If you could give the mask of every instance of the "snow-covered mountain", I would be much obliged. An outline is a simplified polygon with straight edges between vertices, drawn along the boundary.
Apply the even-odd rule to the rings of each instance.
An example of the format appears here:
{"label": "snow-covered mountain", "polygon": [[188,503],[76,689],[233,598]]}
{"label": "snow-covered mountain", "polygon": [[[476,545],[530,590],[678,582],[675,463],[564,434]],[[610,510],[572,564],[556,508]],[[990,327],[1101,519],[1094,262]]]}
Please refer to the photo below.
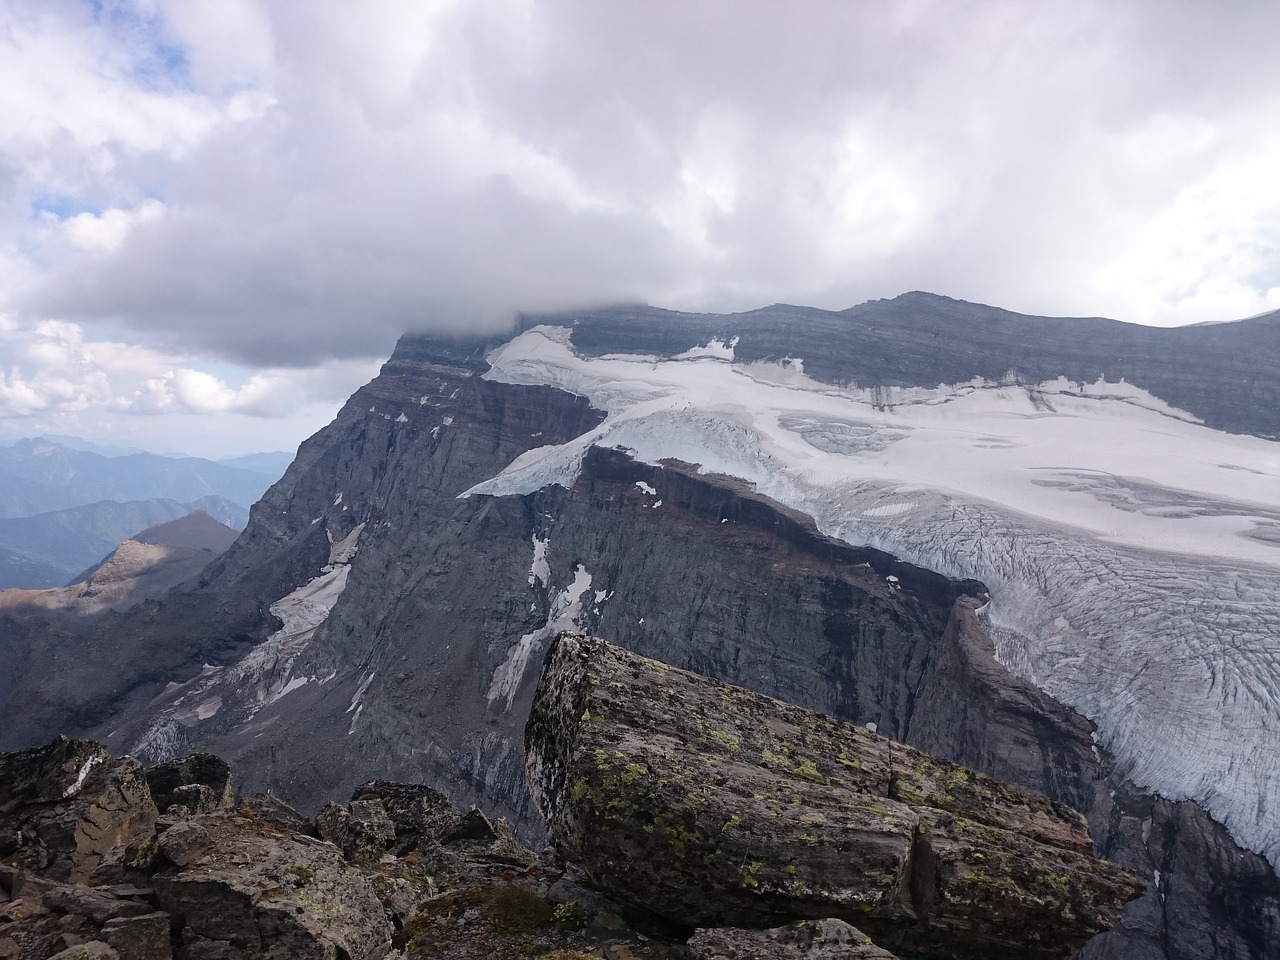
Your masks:
{"label": "snow-covered mountain", "polygon": [[200,744],[233,758],[246,783],[312,806],[373,776],[425,780],[512,817],[531,838],[540,829],[523,780],[520,735],[542,652],[558,630],[575,627],[664,660],[841,717],[1052,796],[1086,812],[1099,850],[1152,878],[1118,930],[1085,947],[1089,959],[1280,956],[1280,772],[1274,770],[1280,674],[1280,316],[1172,331],[1099,320],[1035,318],[919,293],[832,313],[782,305],[735,316],[686,315],[635,306],[524,320],[513,337],[465,342],[406,336],[378,378],[358,392],[256,506],[243,536],[191,589],[107,623],[93,639],[112,648],[109,660],[49,644],[22,651],[23,676],[0,691],[22,707],[0,747],[36,742],[54,732],[91,733],[153,761]]}
{"label": "snow-covered mountain", "polygon": [[524,496],[551,484],[572,488],[588,447],[623,447],[644,463],[676,459],[747,482],[757,491],[812,518],[823,533],[852,544],[867,544],[954,578],[980,578],[992,592],[985,614],[1005,665],[1097,723],[1099,739],[1133,781],[1171,799],[1194,799],[1227,827],[1241,844],[1280,865],[1280,771],[1273,766],[1280,729],[1280,444],[1216,430],[1128,382],[977,380],[931,388],[837,387],[807,378],[800,359],[735,364],[733,341],[712,340],[669,359],[651,356],[582,357],[573,350],[572,327],[537,326],[489,353],[487,378],[514,384],[551,386],[586,398],[609,416],[596,428],[567,443],[534,449],[463,495]]}

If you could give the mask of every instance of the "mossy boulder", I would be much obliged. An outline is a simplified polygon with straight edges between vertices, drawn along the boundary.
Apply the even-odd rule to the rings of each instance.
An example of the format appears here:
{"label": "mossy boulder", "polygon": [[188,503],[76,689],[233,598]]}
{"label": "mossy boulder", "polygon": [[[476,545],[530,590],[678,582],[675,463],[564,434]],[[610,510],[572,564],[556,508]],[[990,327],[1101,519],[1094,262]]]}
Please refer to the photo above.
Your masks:
{"label": "mossy boulder", "polygon": [[548,654],[526,730],[527,776],[554,843],[597,884],[688,927],[770,927],[805,919],[840,918],[869,933],[880,946],[925,958],[1067,958],[1091,936],[1114,925],[1125,902],[1140,894],[1145,886],[1125,870],[1094,857],[1083,817],[1060,804],[830,718],[633,654],[597,639],[563,634]]}

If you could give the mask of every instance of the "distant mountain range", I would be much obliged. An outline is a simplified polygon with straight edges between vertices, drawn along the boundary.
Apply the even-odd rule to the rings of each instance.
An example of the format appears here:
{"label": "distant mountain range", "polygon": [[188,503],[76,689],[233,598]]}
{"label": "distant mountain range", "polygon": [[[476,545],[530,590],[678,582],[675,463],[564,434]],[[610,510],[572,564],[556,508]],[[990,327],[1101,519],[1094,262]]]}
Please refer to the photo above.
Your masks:
{"label": "distant mountain range", "polygon": [[236,540],[237,532],[201,508],[176,518],[153,525],[119,543],[103,558],[65,587],[0,590],[0,611],[36,618],[53,616],[60,611],[89,617],[110,610],[125,610],[142,600],[159,597],[172,587],[195,577],[213,559],[225,551]]}
{"label": "distant mountain range", "polygon": [[15,588],[33,589],[60,586],[81,581],[88,569],[94,567],[122,541],[133,538],[147,528],[183,517],[199,509],[233,532],[242,529],[248,520],[248,508],[221,497],[209,496],[185,503],[167,499],[155,499],[119,502],[110,500],[32,516],[0,520],[0,589]]}
{"label": "distant mountain range", "polygon": [[257,501],[287,466],[287,454],[255,454],[222,463],[200,458],[169,457],[148,453],[102,453],[102,448],[84,449],[88,442],[43,437],[23,439],[0,448],[0,518],[23,517],[107,500],[128,501],[161,498],[187,503],[209,496],[221,497],[246,507]]}
{"label": "distant mountain range", "polygon": [[219,462],[200,458],[163,456],[126,448],[100,445],[77,437],[46,436],[23,439],[0,447],[0,589],[56,587],[73,582],[122,542],[145,528],[200,510],[237,531],[247,523],[249,509],[291,463],[292,455],[282,452],[248,454]]}

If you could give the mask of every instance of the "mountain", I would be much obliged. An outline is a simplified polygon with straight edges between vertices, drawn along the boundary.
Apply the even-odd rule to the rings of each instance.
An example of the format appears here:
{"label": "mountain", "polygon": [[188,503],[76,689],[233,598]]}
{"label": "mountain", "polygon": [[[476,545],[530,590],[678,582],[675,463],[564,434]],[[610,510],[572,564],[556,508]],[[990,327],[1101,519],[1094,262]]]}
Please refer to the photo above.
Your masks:
{"label": "mountain", "polygon": [[217,462],[225,466],[257,472],[277,478],[285,472],[294,459],[294,455],[284,451],[274,451],[275,452],[256,453],[220,459]]}
{"label": "mountain", "polygon": [[113,449],[106,451],[84,441],[67,442],[63,439],[37,438],[20,440],[0,448],[0,518],[18,518],[108,500],[125,501],[165,499],[188,503],[207,497],[221,497],[247,508],[280,476],[270,470],[244,469],[198,458],[168,457],[147,453],[122,453]]}
{"label": "mountain", "polygon": [[216,518],[220,526],[242,529],[247,520],[247,510],[221,497],[206,497],[190,503],[162,499],[123,502],[108,500],[34,516],[0,520],[0,547],[13,559],[0,570],[0,589],[13,588],[38,589],[78,582],[122,541],[155,524],[178,519],[197,509]]}
{"label": "mountain", "polygon": [[173,587],[197,576],[209,562],[228,548],[236,538],[236,531],[213,518],[201,508],[181,517],[154,525],[124,541],[67,587],[39,589],[0,589],[0,610],[22,620],[32,632],[40,632],[43,617],[53,612],[70,612],[77,616],[62,621],[65,628],[87,635],[93,621],[82,619],[110,610],[125,610],[146,599],[156,599]]}
{"label": "mountain", "polygon": [[918,293],[834,313],[784,305],[732,316],[684,315],[639,306],[524,319],[514,338],[462,342],[405,336],[376,380],[361,389],[254,507],[244,534],[191,585],[98,622],[90,636],[6,632],[15,669],[0,685],[8,719],[0,748],[42,742],[56,732],[92,735],[152,763],[201,746],[233,759],[248,789],[265,789],[310,809],[374,776],[433,783],[457,799],[506,815],[534,842],[544,830],[524,783],[521,739],[539,659],[561,629],[589,632],[643,655],[826,713],[1043,794],[1086,813],[1096,850],[1153,881],[1114,931],[1090,942],[1082,957],[1183,959],[1280,956],[1280,784],[1270,771],[1280,707],[1280,495],[1279,316],[1175,331],[1098,320],[1038,318]]}

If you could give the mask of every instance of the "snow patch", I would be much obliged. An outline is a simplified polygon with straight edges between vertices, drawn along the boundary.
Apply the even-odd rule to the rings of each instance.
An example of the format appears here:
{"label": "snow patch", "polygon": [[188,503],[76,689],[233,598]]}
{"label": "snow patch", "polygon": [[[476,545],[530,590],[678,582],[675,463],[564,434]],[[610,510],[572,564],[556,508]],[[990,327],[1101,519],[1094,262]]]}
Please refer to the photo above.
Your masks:
{"label": "snow patch", "polygon": [[85,781],[89,774],[95,766],[102,762],[103,757],[95,756],[90,758],[81,766],[76,779],[63,793],[62,798],[65,799],[72,797],[78,794],[82,788]]}
{"label": "snow patch", "polygon": [[564,630],[581,629],[580,619],[583,613],[583,598],[589,593],[592,583],[592,576],[580,563],[576,568],[573,581],[553,599],[546,624],[536,630],[524,635],[510,648],[506,657],[493,674],[487,697],[489,704],[505,698],[505,709],[510,710],[534,652],[540,652],[550,640]]}
{"label": "snow patch", "polygon": [[400,423],[405,423],[409,422],[409,419],[405,413],[401,412],[397,418],[396,416],[395,422]]}
{"label": "snow patch", "polygon": [[694,347],[675,356],[675,360],[684,360],[706,358],[731,361],[735,360],[735,349],[740,339],[736,336],[727,342],[718,338],[711,339],[706,345]]}
{"label": "snow patch", "polygon": [[535,534],[532,539],[533,545],[533,558],[527,583],[532,587],[541,582],[544,587],[549,585],[550,570],[546,557],[550,539],[539,539]]}
{"label": "snow patch", "polygon": [[358,686],[352,698],[349,706],[345,712],[350,713],[359,709],[362,698],[368,687],[376,675],[376,671],[372,671],[364,677]]}
{"label": "snow patch", "polygon": [[644,481],[636,481],[634,485],[644,493],[651,496],[655,496],[657,493],[656,489]]}
{"label": "snow patch", "polygon": [[[344,592],[365,524],[361,523],[336,542],[326,528],[330,546],[329,562],[319,575],[270,605],[270,611],[283,625],[234,664],[222,667],[205,664],[200,675],[187,683],[165,690],[153,703],[160,717],[129,752],[157,763],[185,742],[184,728],[208,721],[233,705],[236,722],[246,722],[266,707],[317,678],[309,676],[292,677],[292,668]],[[317,683],[333,679],[332,674]],[[343,498],[339,492],[335,505]]]}

